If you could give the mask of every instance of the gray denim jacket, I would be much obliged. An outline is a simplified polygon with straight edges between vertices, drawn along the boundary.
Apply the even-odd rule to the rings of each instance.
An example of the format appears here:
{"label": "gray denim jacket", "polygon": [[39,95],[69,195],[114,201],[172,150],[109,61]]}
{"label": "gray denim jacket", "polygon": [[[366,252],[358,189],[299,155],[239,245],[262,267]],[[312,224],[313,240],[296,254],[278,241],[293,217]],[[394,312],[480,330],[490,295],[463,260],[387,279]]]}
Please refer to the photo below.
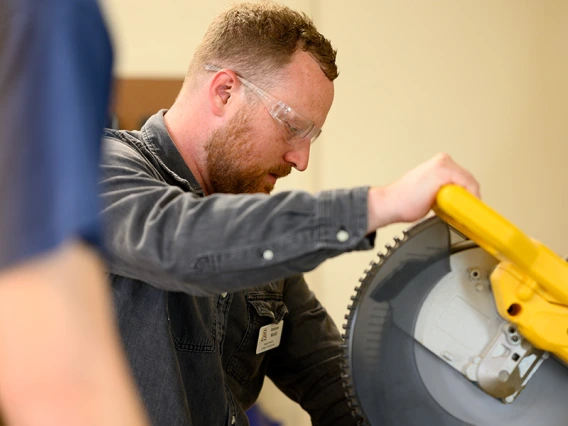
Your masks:
{"label": "gray denim jacket", "polygon": [[[288,396],[299,403],[310,415],[314,425],[356,425],[349,411],[340,380],[341,338],[330,317],[307,286],[301,273],[313,269],[326,259],[351,250],[370,249],[374,238],[365,236],[367,221],[367,188],[323,192],[313,195],[301,191],[248,195],[215,194],[206,197],[177,150],[166,129],[162,110],[150,118],[140,132],[106,131],[103,139],[102,180],[103,219],[105,225],[109,267],[118,323],[129,362],[153,425],[247,425],[246,410],[255,402],[266,375]],[[280,346],[256,355],[261,327],[282,321],[283,327]],[[352,285],[348,283],[328,283],[332,285]]]}

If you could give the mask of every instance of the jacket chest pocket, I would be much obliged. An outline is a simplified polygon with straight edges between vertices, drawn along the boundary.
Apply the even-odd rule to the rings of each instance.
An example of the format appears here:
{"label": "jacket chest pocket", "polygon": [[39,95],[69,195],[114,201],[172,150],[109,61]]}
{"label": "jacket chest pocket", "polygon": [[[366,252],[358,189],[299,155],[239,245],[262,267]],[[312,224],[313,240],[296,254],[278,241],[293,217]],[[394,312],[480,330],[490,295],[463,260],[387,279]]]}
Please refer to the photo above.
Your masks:
{"label": "jacket chest pocket", "polygon": [[252,293],[246,295],[246,300],[248,319],[247,328],[240,343],[228,362],[227,371],[231,376],[241,384],[245,384],[253,377],[257,375],[261,372],[262,364],[267,352],[256,354],[257,345],[261,328],[271,324],[277,324],[287,316],[288,310],[280,294]]}
{"label": "jacket chest pocket", "polygon": [[215,299],[211,297],[196,297],[181,293],[173,293],[168,293],[168,317],[172,337],[175,348],[179,351],[188,352],[214,352],[216,345],[216,320]]}

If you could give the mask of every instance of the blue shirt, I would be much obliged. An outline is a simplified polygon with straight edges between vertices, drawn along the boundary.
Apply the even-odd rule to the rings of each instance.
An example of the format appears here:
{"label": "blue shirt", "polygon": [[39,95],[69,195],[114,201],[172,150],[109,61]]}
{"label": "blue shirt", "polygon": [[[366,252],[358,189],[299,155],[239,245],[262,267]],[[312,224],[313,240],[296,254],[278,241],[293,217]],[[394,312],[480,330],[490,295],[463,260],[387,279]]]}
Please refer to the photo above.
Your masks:
{"label": "blue shirt", "polygon": [[1,0],[0,5],[0,269],[51,249],[67,239],[77,237],[97,245],[100,240],[98,219],[99,205],[97,193],[100,138],[105,121],[111,80],[112,49],[96,0]]}

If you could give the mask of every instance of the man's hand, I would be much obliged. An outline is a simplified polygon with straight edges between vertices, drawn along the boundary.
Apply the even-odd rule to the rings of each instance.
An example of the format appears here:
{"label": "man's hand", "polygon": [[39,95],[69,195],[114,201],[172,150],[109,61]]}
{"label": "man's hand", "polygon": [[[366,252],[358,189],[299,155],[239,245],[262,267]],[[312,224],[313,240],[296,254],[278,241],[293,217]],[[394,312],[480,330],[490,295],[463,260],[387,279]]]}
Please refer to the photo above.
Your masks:
{"label": "man's hand", "polygon": [[105,279],[104,265],[94,249],[79,240],[71,240],[47,252],[0,271],[0,403],[6,425],[80,426],[145,426],[149,424],[123,352],[115,324],[109,286]]}
{"label": "man's hand", "polygon": [[479,184],[471,174],[453,161],[449,155],[441,153],[410,171],[393,183],[384,187],[372,187],[369,192],[368,201],[368,233],[372,232],[381,227],[392,223],[403,222],[412,222],[422,218],[429,212],[435,200],[436,195],[443,185],[455,184],[463,187],[474,195],[480,197]]}

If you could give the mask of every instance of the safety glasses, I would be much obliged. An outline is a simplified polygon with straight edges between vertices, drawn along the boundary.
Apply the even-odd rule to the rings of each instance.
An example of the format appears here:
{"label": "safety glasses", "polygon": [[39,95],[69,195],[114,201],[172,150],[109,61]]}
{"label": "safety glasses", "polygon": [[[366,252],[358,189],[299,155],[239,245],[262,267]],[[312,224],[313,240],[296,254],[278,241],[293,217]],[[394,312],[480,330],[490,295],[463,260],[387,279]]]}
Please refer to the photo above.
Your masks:
{"label": "safety glasses", "polygon": [[[318,138],[323,129],[317,127],[313,121],[303,116],[284,103],[251,82],[241,77],[237,73],[237,77],[241,83],[255,94],[259,98],[275,121],[282,127],[286,135],[286,141],[292,145],[301,140],[308,139],[312,144]],[[212,65],[205,65],[205,70],[217,72],[222,69]]]}

